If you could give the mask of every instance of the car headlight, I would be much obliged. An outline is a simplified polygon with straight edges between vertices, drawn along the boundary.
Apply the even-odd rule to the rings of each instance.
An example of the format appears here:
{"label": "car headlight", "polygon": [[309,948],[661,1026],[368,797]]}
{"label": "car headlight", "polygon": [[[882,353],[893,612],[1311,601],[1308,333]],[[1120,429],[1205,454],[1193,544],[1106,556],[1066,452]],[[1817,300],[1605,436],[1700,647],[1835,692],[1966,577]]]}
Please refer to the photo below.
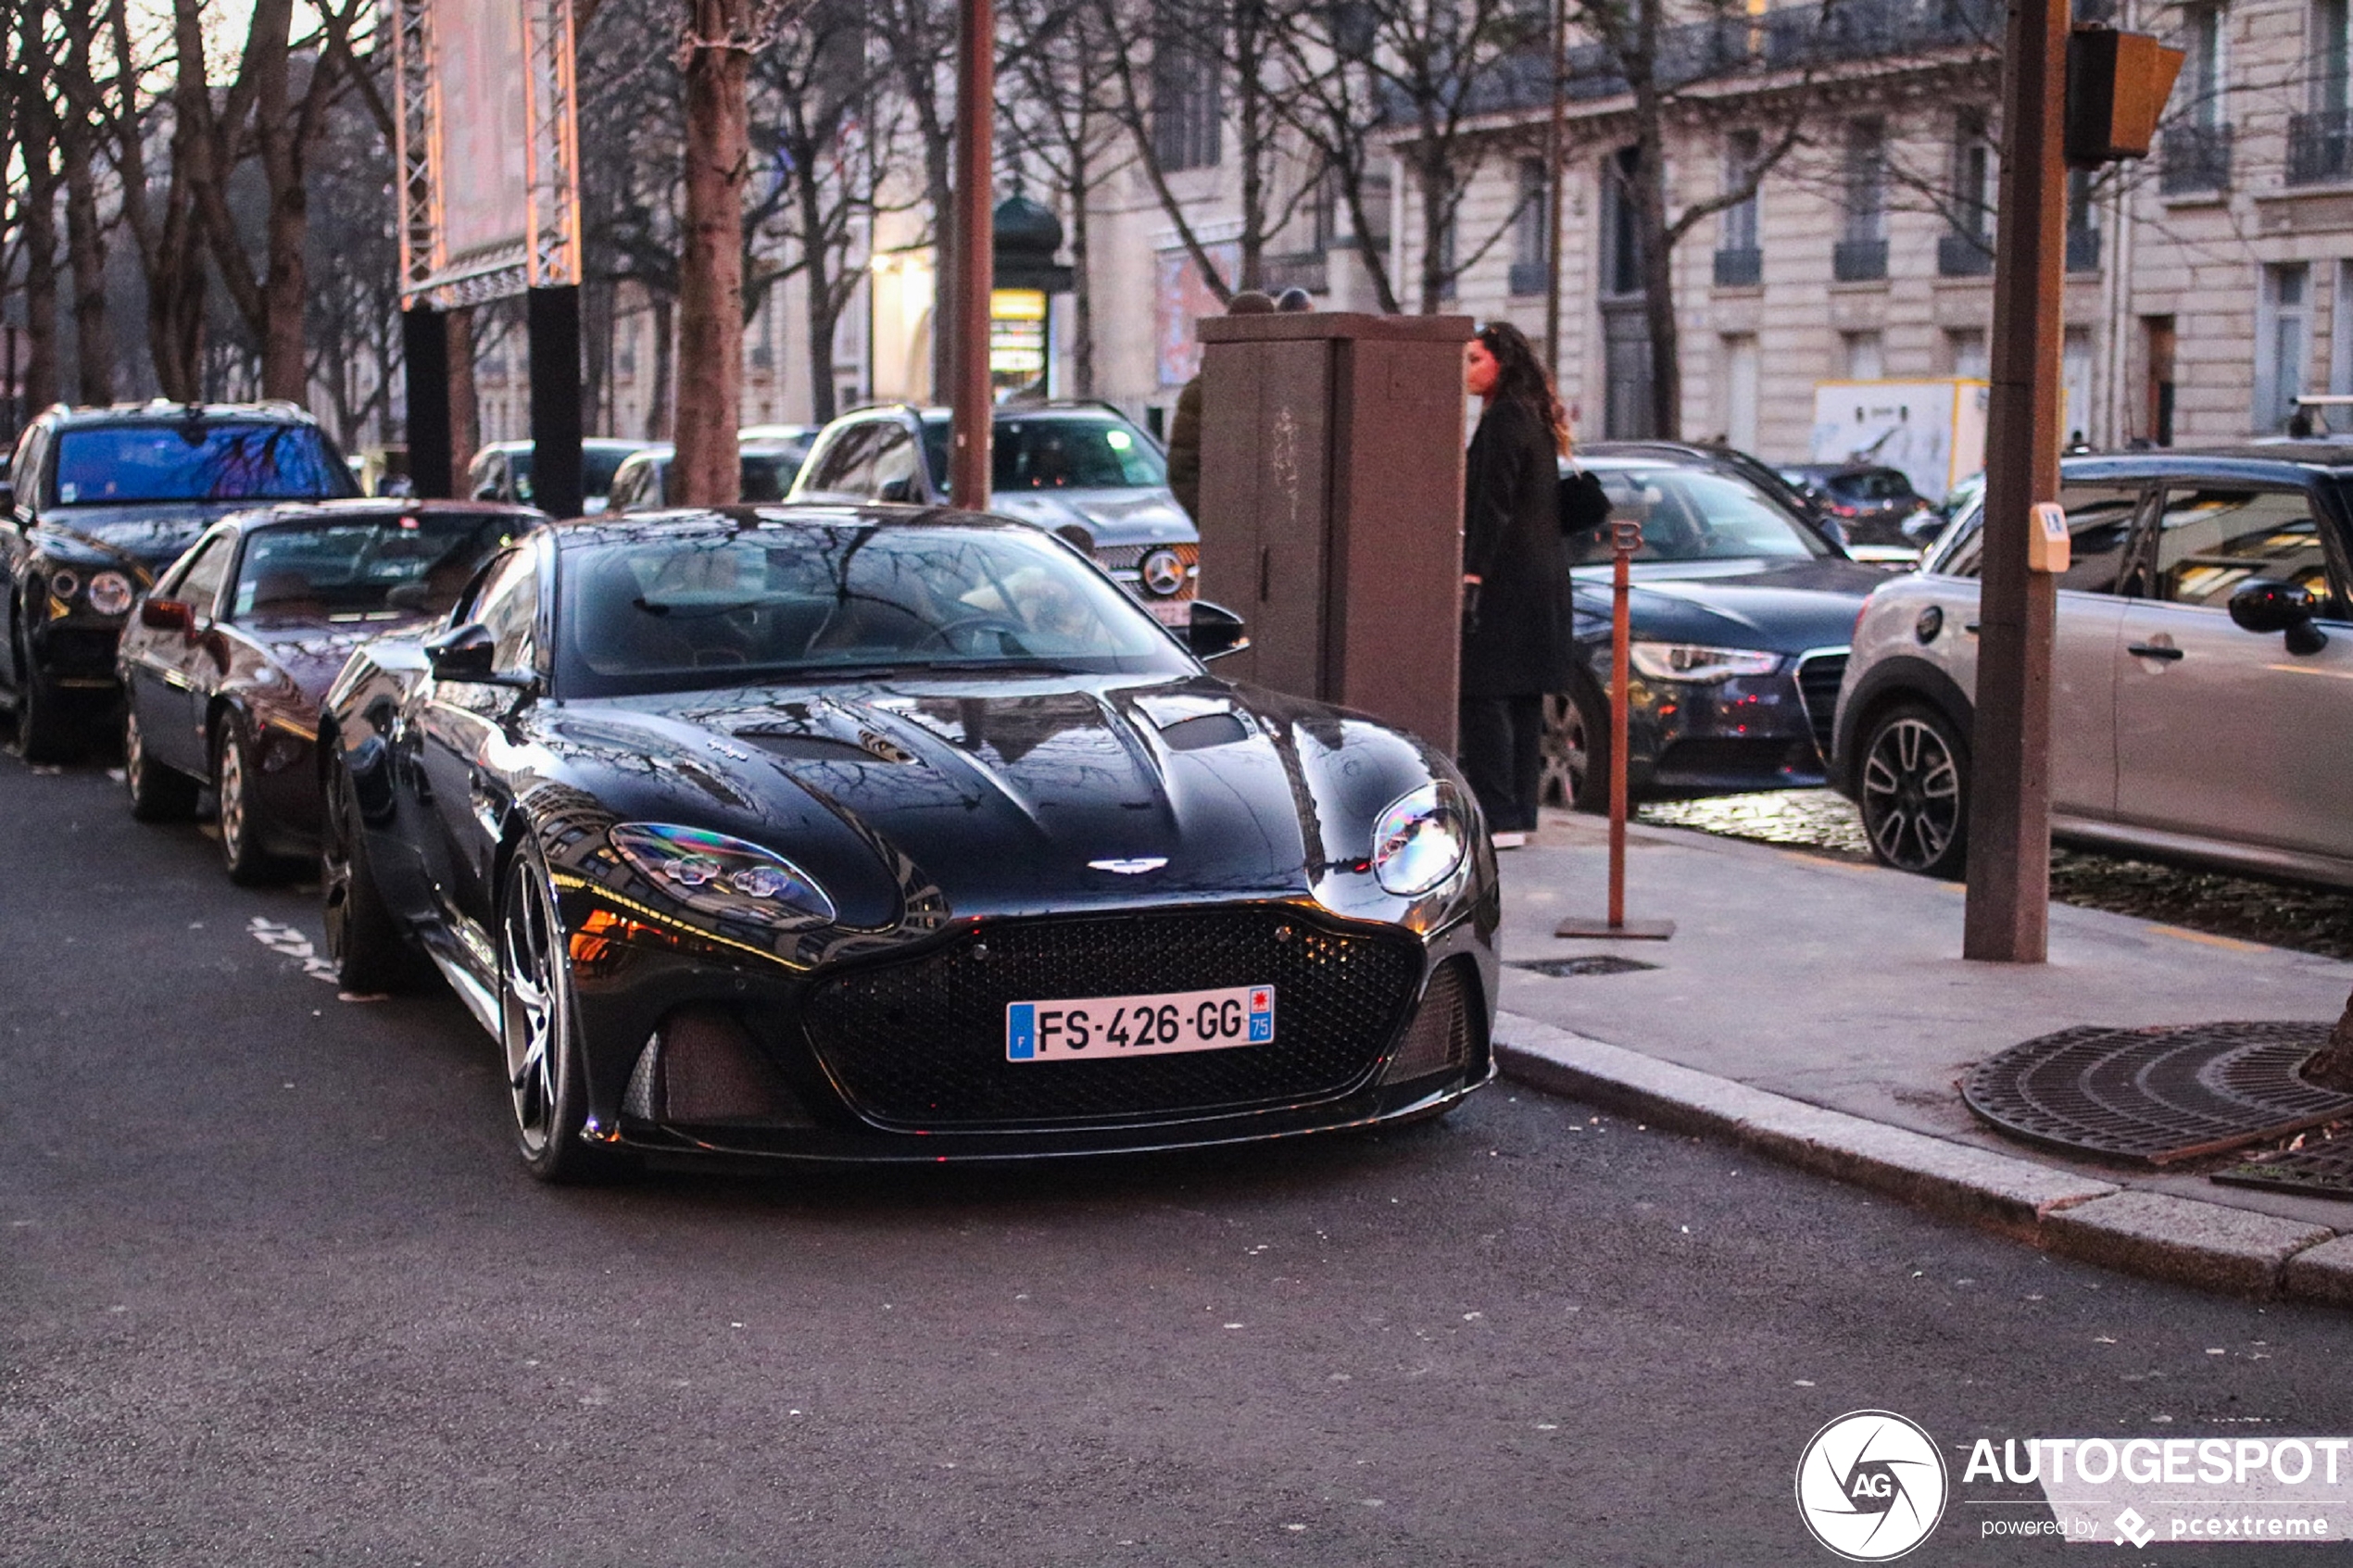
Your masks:
{"label": "car headlight", "polygon": [[79,593],[82,585],[79,576],[69,570],[59,569],[51,572],[48,579],[48,590],[52,596],[60,600],[69,600]]}
{"label": "car headlight", "polygon": [[1382,811],[1374,829],[1371,860],[1377,880],[1384,891],[1402,897],[1416,897],[1428,892],[1451,877],[1464,861],[1470,844],[1469,812],[1458,788],[1449,782],[1437,781],[1402,796]]}
{"label": "car headlight", "polygon": [[104,571],[90,578],[86,592],[87,600],[93,609],[106,616],[122,615],[129,610],[135,597],[135,591],[129,578],[120,571]]}
{"label": "car headlight", "polygon": [[609,843],[628,863],[652,879],[671,898],[706,914],[753,920],[771,924],[802,926],[832,923],[837,909],[824,890],[792,862],[757,845],[711,832],[671,824],[623,823],[609,829]]}
{"label": "car headlight", "polygon": [[1629,655],[1631,667],[1648,679],[1697,684],[1716,683],[1737,676],[1769,674],[1779,668],[1782,656],[1770,652],[1686,644],[1638,641],[1629,644]]}

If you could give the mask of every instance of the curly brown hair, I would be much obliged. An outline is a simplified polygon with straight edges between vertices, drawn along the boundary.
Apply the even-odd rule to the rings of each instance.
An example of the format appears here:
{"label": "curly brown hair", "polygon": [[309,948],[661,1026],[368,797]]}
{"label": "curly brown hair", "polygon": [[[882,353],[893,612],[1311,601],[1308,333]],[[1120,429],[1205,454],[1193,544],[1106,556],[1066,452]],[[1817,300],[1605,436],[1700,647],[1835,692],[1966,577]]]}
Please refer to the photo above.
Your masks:
{"label": "curly brown hair", "polygon": [[1551,377],[1528,338],[1516,325],[1503,320],[1486,322],[1474,335],[1499,366],[1491,398],[1520,402],[1538,414],[1552,430],[1558,453],[1567,457],[1571,449],[1567,410],[1559,398]]}

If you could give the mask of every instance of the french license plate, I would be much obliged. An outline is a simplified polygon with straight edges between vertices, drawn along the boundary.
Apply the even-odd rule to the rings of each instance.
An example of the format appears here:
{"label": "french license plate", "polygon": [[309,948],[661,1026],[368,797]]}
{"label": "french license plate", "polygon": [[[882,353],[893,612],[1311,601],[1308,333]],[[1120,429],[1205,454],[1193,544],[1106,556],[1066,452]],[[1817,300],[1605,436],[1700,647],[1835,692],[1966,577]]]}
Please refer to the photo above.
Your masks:
{"label": "french license plate", "polygon": [[1275,1037],[1275,988],[1267,985],[1180,993],[1011,1003],[1006,1010],[1006,1054],[1009,1061],[1076,1060],[1211,1050],[1271,1043]]}

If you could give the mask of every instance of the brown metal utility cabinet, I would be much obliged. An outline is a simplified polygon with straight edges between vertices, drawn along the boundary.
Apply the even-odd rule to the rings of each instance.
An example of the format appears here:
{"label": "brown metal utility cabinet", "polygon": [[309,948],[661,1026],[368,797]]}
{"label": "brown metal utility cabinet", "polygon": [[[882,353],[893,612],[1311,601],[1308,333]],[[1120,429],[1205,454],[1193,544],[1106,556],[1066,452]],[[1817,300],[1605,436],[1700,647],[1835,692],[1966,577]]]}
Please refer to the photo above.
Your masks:
{"label": "brown metal utility cabinet", "polygon": [[1413,732],[1451,755],[1455,746],[1465,441],[1462,352],[1473,331],[1469,318],[1293,313],[1206,319],[1198,325],[1203,345],[1200,596],[1244,616],[1252,646],[1218,663],[1218,674],[1351,707]]}

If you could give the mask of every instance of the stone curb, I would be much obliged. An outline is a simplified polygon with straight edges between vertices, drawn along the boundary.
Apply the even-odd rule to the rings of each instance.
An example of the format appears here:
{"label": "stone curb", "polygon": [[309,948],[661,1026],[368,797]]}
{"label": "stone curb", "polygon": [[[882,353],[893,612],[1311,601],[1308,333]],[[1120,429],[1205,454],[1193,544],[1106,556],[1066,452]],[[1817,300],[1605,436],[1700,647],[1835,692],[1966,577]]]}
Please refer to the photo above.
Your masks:
{"label": "stone curb", "polygon": [[1829,1110],[1592,1039],[1506,1011],[1498,1016],[1494,1050],[1502,1073],[1521,1083],[1668,1127],[1722,1137],[1810,1172],[1843,1180],[2020,1238],[2045,1250],[2125,1272],[2241,1296],[2353,1305],[2353,1236],[2259,1212],[2125,1187],[2040,1162],[1985,1150]]}

